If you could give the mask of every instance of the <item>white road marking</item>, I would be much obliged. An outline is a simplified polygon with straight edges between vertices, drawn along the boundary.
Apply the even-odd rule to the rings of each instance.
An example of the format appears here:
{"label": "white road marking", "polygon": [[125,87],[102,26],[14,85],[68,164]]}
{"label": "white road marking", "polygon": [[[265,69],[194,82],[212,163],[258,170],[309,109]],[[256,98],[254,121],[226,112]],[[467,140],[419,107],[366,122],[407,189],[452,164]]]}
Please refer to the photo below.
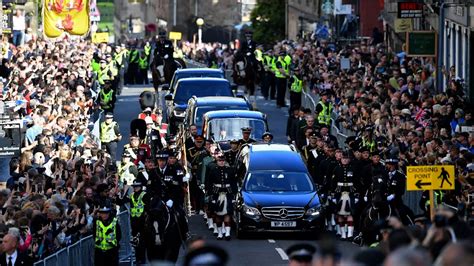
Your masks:
{"label": "white road marking", "polygon": [[272,239],[268,239],[268,242],[271,243],[275,243],[276,241]]}
{"label": "white road marking", "polygon": [[287,255],[283,249],[281,248],[275,248],[276,252],[277,251],[280,256],[282,260],[287,260],[289,259]]}
{"label": "white road marking", "polygon": [[138,98],[120,98],[116,101],[123,102],[133,102],[137,101],[138,103]]}

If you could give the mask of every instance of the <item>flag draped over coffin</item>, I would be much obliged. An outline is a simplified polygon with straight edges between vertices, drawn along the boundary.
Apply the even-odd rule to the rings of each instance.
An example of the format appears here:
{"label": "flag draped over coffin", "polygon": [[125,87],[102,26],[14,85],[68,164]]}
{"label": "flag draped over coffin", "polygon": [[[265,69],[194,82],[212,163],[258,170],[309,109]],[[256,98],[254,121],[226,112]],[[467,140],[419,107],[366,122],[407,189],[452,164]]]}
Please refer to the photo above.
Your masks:
{"label": "flag draped over coffin", "polygon": [[89,8],[89,0],[43,0],[43,24],[45,37],[54,38],[61,36],[64,33],[68,33],[72,35],[85,35],[89,30],[90,25]]}

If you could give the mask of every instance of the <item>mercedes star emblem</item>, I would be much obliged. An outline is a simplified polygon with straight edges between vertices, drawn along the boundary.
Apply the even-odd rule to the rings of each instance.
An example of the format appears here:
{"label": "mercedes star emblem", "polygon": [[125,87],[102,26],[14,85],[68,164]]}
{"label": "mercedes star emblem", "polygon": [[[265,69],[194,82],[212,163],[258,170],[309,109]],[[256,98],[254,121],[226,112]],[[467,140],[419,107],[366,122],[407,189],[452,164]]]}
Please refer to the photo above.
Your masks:
{"label": "mercedes star emblem", "polygon": [[279,212],[280,217],[283,218],[287,218],[288,216],[288,210],[286,209],[281,209]]}

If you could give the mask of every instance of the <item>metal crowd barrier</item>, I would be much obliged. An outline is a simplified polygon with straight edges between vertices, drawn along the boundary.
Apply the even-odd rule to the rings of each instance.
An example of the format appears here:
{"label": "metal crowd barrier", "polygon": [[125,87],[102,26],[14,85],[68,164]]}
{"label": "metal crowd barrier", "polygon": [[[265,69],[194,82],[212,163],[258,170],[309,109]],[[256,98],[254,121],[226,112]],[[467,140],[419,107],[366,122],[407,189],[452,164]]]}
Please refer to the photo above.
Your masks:
{"label": "metal crowd barrier", "polygon": [[[62,249],[38,262],[34,263],[34,266],[62,266],[66,265],[71,266],[94,266],[94,239],[92,235],[90,235],[69,246]],[[128,211],[124,211],[117,216],[121,227],[122,237],[120,243],[119,257],[120,265],[133,265],[134,257],[134,252],[130,243],[131,237],[130,217]]]}

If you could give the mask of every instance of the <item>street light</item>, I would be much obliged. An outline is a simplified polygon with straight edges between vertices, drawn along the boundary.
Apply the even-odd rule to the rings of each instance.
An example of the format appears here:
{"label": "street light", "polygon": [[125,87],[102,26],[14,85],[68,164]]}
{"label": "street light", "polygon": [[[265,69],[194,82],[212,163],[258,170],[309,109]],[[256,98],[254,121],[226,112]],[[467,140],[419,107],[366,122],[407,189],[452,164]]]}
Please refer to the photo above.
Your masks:
{"label": "street light", "polygon": [[196,24],[198,27],[198,44],[201,45],[202,43],[202,27],[204,24],[204,19],[202,18],[197,18],[196,20]]}

